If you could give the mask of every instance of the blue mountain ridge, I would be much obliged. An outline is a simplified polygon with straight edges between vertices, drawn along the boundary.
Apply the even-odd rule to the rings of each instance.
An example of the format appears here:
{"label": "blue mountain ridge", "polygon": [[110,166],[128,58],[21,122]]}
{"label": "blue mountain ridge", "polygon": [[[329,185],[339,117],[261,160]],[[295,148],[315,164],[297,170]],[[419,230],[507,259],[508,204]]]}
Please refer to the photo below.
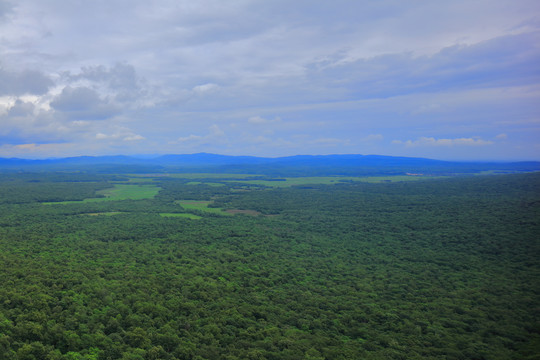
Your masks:
{"label": "blue mountain ridge", "polygon": [[303,175],[346,174],[374,172],[383,172],[389,174],[398,174],[408,172],[465,173],[484,171],[519,172],[540,171],[540,162],[535,161],[515,162],[469,162],[447,161],[422,158],[354,154],[334,155],[299,155],[273,158],[249,156],[234,156],[204,153],[194,154],[170,154],[151,157],[147,155],[141,156],[84,156],[60,158],[40,159],[0,158],[0,169],[5,169],[29,171],[36,169],[52,168],[56,170],[94,167],[107,168],[107,173],[116,169],[121,172],[123,168],[143,167],[149,170],[160,171],[166,169],[179,172],[202,170],[221,173],[226,172],[238,173],[242,172],[259,174],[268,173],[283,175]]}

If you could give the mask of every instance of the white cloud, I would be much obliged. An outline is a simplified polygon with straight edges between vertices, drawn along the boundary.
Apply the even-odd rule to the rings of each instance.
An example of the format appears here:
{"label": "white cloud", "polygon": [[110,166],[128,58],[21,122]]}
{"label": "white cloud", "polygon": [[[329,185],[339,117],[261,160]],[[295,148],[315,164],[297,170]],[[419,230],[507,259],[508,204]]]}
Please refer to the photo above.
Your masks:
{"label": "white cloud", "polygon": [[282,121],[280,117],[276,117],[272,119],[267,119],[260,116],[253,116],[247,119],[248,123],[253,124],[266,124],[277,123]]}
{"label": "white cloud", "polygon": [[185,137],[179,137],[178,140],[180,142],[184,142],[198,140],[203,139],[203,137],[201,136],[190,134],[189,136]]}
{"label": "white cloud", "polygon": [[220,88],[219,87],[217,84],[210,83],[206,84],[200,85],[194,87],[193,90],[193,92],[197,94],[201,94],[210,93],[215,91]]}
{"label": "white cloud", "polygon": [[207,135],[203,136],[191,134],[189,136],[185,137],[179,137],[178,140],[180,142],[206,142],[210,140],[216,141],[220,138],[224,138],[226,135],[224,131],[218,126],[218,125],[214,124],[209,127],[210,132]]}
{"label": "white cloud", "polygon": [[115,125],[104,126],[108,129],[107,133],[101,131],[95,134],[94,138],[98,140],[112,140],[116,141],[119,139],[130,142],[130,141],[134,141],[145,140],[144,136],[137,134],[127,127]]}
{"label": "white cloud", "polygon": [[126,136],[123,140],[126,141],[138,141],[146,139],[142,136],[137,134],[133,134],[133,135]]}
{"label": "white cloud", "polygon": [[253,116],[248,119],[248,122],[252,124],[263,124],[268,122],[269,121],[259,116]]}
{"label": "white cloud", "polygon": [[210,126],[211,134],[208,136],[215,137],[223,137],[225,136],[225,132],[222,130],[221,130],[219,126],[215,124],[214,124]]}

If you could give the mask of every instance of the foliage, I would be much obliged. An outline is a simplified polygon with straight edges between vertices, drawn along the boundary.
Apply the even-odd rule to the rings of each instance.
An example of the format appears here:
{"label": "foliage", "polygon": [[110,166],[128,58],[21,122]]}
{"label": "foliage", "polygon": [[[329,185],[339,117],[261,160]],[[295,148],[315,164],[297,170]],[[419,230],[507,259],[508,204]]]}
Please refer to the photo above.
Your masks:
{"label": "foliage", "polygon": [[197,212],[207,212],[211,213],[225,216],[231,214],[224,212],[222,208],[214,207],[210,207],[213,203],[213,201],[188,200],[180,200],[176,202],[184,209],[187,210],[193,210]]}
{"label": "foliage", "polygon": [[[396,183],[346,183],[280,188],[242,188],[219,177],[211,180],[224,186],[189,185],[190,179],[156,176],[154,184],[162,189],[154,198],[44,205],[39,202],[93,199],[98,191],[111,187],[115,180],[88,176],[90,181],[56,181],[53,173],[11,174],[0,179],[0,359],[456,359],[509,359],[532,358],[539,353],[540,339],[540,276],[540,174],[472,177]],[[271,216],[221,216],[200,210],[197,222],[182,216],[177,200],[201,200],[223,209],[251,209]],[[113,216],[85,216],[93,213]]]}

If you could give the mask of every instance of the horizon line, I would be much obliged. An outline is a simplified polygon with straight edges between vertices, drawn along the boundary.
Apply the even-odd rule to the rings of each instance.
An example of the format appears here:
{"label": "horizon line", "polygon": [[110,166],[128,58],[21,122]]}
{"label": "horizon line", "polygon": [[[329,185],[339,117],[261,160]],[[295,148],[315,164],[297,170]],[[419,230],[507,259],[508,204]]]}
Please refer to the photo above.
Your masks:
{"label": "horizon line", "polygon": [[124,157],[142,160],[151,160],[166,156],[178,156],[211,155],[235,158],[244,157],[264,159],[279,159],[304,156],[307,157],[320,157],[343,156],[381,157],[411,159],[417,159],[459,163],[509,163],[532,162],[540,162],[540,159],[532,160],[534,159],[489,159],[455,160],[410,156],[371,154],[349,153],[317,154],[301,154],[278,156],[237,155],[202,152],[194,153],[174,153],[152,154],[132,154],[88,155],[81,155],[54,157],[35,158],[27,157],[8,157],[0,156],[0,159],[9,160],[45,161],[50,161],[66,159],[87,158],[99,158]]}

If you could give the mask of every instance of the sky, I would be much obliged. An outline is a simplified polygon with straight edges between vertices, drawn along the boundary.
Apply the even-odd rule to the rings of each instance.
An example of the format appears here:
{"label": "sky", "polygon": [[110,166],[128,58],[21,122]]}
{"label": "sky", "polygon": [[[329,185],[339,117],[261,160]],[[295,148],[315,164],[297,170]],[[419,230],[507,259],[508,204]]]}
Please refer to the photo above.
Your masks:
{"label": "sky", "polygon": [[273,157],[303,154],[371,154],[419,157],[447,160],[540,160],[540,2],[536,0],[455,0],[451,1],[403,0],[188,0],[0,0],[0,157],[41,158],[75,156],[208,153]]}

